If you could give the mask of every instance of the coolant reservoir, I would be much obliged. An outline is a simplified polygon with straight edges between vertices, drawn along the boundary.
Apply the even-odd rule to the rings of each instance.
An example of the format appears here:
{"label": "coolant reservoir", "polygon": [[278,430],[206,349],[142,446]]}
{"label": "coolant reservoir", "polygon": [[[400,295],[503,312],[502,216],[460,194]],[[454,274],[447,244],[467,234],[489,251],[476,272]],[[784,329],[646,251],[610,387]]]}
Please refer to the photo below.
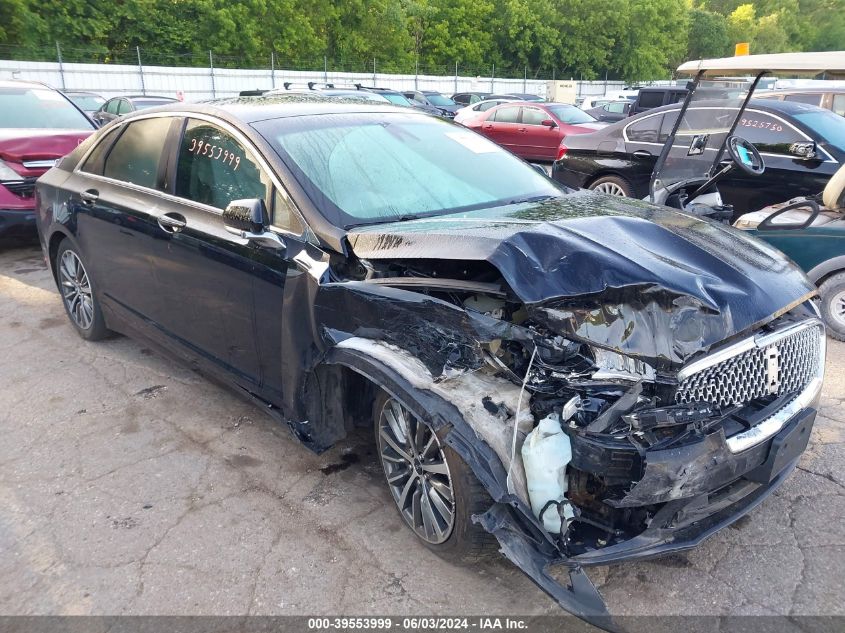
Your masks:
{"label": "coolant reservoir", "polygon": [[532,512],[539,518],[545,506],[550,505],[543,514],[542,521],[547,531],[554,534],[560,534],[562,526],[561,514],[555,504],[549,505],[549,501],[558,502],[563,508],[563,514],[571,518],[574,514],[564,495],[568,488],[566,468],[572,457],[570,440],[563,431],[556,416],[550,415],[540,420],[536,428],[527,435],[521,450]]}

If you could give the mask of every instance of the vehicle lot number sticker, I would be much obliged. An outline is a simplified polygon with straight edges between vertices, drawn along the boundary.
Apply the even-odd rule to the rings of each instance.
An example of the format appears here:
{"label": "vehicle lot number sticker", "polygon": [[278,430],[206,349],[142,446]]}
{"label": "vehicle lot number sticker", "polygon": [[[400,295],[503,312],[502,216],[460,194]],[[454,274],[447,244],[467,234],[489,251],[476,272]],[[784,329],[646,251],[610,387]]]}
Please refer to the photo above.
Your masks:
{"label": "vehicle lot number sticker", "polygon": [[188,151],[199,156],[204,156],[221,162],[231,167],[233,171],[237,170],[240,164],[241,158],[234,153],[219,146],[193,137]]}

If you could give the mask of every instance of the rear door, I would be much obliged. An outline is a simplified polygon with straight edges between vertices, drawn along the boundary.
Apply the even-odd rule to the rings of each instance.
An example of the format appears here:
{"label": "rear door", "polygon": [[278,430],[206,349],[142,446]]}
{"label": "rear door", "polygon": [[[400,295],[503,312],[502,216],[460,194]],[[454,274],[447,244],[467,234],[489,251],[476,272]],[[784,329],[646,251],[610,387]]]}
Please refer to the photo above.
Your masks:
{"label": "rear door", "polygon": [[153,262],[161,253],[161,229],[156,218],[165,211],[161,193],[167,186],[167,157],[165,150],[168,136],[177,130],[182,121],[175,117],[154,117],[129,122],[112,130],[100,140],[65,185],[72,193],[68,205],[76,220],[76,238],[86,255],[104,307],[126,322],[147,334],[154,336],[162,313],[161,295]]}
{"label": "rear door", "polygon": [[[663,128],[664,112],[650,114],[631,123],[623,129],[623,136],[625,143],[626,155],[629,165],[625,172],[626,177],[633,186],[638,195],[643,192],[643,197],[648,194],[651,177],[656,161],[668,136],[668,132]],[[677,111],[673,117],[677,118]]]}

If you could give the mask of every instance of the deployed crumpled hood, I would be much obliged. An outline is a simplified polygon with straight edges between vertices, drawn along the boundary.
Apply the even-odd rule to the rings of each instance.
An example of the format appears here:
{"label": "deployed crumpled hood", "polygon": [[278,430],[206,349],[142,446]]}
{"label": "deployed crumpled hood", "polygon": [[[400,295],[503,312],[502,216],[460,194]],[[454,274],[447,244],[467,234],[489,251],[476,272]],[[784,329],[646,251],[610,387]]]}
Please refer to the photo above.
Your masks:
{"label": "deployed crumpled hood", "polygon": [[485,260],[497,268],[516,296],[540,319],[558,331],[650,360],[679,363],[723,340],[766,321],[807,299],[816,289],[784,255],[764,243],[729,227],[640,201],[581,191],[542,203],[514,205],[456,215],[377,225],[355,230],[347,236],[356,256],[367,259],[426,259]]}

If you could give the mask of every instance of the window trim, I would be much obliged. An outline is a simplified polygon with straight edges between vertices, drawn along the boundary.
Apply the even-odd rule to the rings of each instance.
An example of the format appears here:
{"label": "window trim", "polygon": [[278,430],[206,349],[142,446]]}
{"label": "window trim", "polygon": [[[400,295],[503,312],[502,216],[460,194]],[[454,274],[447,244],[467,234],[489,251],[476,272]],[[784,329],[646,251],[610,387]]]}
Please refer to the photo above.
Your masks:
{"label": "window trim", "polygon": [[530,106],[522,105],[520,107],[519,122],[524,125],[535,127],[543,127],[541,123],[528,123],[523,120],[523,113],[527,110],[535,111],[540,112],[546,116],[541,120],[546,120],[550,119],[553,120],[556,118],[549,112],[539,107],[535,106]]}
{"label": "window trim", "polygon": [[[115,127],[123,127],[135,121],[152,118],[182,118],[185,123],[188,118],[196,118],[217,125],[232,135],[253,152],[261,168],[268,174],[274,189],[279,191],[289,202],[303,229],[302,234],[297,234],[283,227],[271,224],[270,229],[287,236],[319,246],[317,238],[295,201],[258,148],[236,127],[221,119],[208,114],[181,110],[143,114],[126,119],[121,119]],[[162,196],[167,200],[188,205],[221,217],[222,210],[156,189],[152,189],[131,183],[80,170],[80,165],[84,164],[90,154],[102,141],[98,141],[89,148],[74,168],[73,173],[78,174],[145,193],[152,193]],[[178,151],[178,144],[175,149],[171,145],[170,152]]]}
{"label": "window trim", "polygon": [[[622,134],[623,142],[628,143],[634,143],[658,146],[662,147],[666,143],[638,141],[633,141],[628,138],[627,131],[629,127],[654,116],[663,115],[667,114],[673,110],[660,111],[662,112],[651,113],[641,118],[631,122],[622,128]],[[752,112],[769,116],[794,129],[808,141],[814,140],[801,129],[774,113],[756,108],[745,108],[745,113]],[[838,164],[838,161],[832,156],[821,146],[817,146],[817,149],[827,157],[823,162]],[[713,106],[707,106],[699,107],[691,106],[689,110],[719,110],[726,109],[737,110],[740,108],[724,108]],[[764,156],[783,158],[784,154],[777,154],[769,152],[759,152]],[[704,151],[712,151],[711,147]]]}

